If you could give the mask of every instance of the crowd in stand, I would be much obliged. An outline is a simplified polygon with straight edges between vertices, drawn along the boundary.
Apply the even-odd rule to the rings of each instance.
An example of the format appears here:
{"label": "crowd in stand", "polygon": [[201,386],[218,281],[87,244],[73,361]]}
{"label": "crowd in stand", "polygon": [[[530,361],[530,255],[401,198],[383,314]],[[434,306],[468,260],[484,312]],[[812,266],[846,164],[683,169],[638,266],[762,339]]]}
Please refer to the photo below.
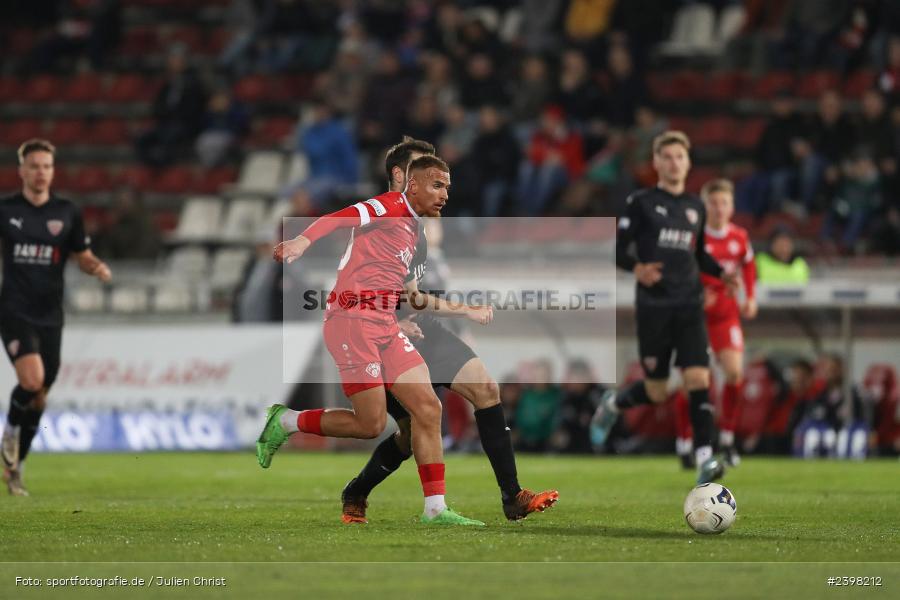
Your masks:
{"label": "crowd in stand", "polygon": [[[738,69],[759,74],[777,70],[799,74],[824,69],[843,80],[862,69],[878,74],[859,102],[843,98],[837,89],[824,91],[813,109],[797,101],[790,85],[776,91],[749,175],[738,178],[738,210],[758,217],[776,211],[825,215],[817,234],[822,251],[900,253],[900,8],[889,0],[724,0],[659,2],[655,0],[407,1],[232,0],[227,10],[228,39],[216,60],[196,69],[186,48],[176,43],[167,48],[163,84],[152,103],[152,122],[135,139],[136,158],[150,165],[165,165],[191,158],[206,167],[237,159],[257,114],[231,94],[236,81],[249,74],[310,73],[307,97],[290,108],[301,113],[292,147],[309,158],[310,179],[291,183],[284,195],[305,194],[311,213],[332,209],[339,195],[360,181],[380,182],[379,154],[405,134],[431,140],[453,169],[454,197],[447,209],[448,215],[616,215],[630,189],[652,183],[648,142],[669,124],[673,109],[647,89],[648,73],[674,68],[662,48],[678,26],[681,11],[708,6],[724,21],[726,12],[742,6],[743,24],[698,62],[673,66],[704,70]],[[80,68],[106,69],[122,34],[122,0],[57,1],[38,11],[23,2],[10,3],[17,19],[44,32],[25,60],[30,72]]]}

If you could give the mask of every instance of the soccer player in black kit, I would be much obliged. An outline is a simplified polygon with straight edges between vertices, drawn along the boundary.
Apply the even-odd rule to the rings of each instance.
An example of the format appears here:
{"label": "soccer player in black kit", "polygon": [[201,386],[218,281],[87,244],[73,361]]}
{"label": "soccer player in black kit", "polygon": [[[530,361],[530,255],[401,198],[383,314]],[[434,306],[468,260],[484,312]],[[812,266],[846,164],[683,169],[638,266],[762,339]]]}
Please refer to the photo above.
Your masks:
{"label": "soccer player in black kit", "polygon": [[[721,266],[705,251],[704,232],[706,217],[704,204],[696,195],[685,192],[685,183],[690,166],[690,143],[685,133],[670,130],[658,136],[653,143],[653,164],[659,178],[658,187],[637,191],[628,198],[626,211],[618,223],[616,265],[636,275],[636,319],[640,359],[646,379],[606,395],[598,408],[592,423],[592,440],[596,446],[604,444],[621,411],[638,405],[664,402],[667,398],[667,385],[673,351],[676,366],[681,368],[689,398],[699,485],[724,476],[724,465],[713,456],[711,444],[713,437],[713,408],[709,400],[709,357],[700,272],[722,278],[733,294],[738,286],[736,275],[725,274]],[[636,246],[636,258],[630,249],[632,243]]]}
{"label": "soccer player in black kit", "polygon": [[7,421],[0,444],[6,482],[11,495],[28,496],[22,481],[22,463],[26,458],[46,404],[47,394],[59,370],[63,312],[64,269],[69,253],[74,254],[81,270],[105,282],[111,279],[110,269],[92,253],[84,228],[80,210],[71,202],[50,193],[54,170],[55,147],[46,140],[32,139],[22,144],[18,151],[19,173],[24,185],[21,192],[0,201],[0,237],[2,241],[3,279],[0,291],[0,336],[10,360],[15,368],[18,384],[12,391]]}
{"label": "soccer player in black kit", "polygon": [[[497,384],[489,374],[483,362],[467,344],[433,316],[415,313],[398,319],[401,331],[411,340],[427,365],[434,385],[446,387],[460,394],[474,406],[476,423],[484,450],[490,462],[500,489],[504,515],[510,520],[519,520],[534,512],[542,512],[557,502],[559,495],[555,490],[536,492],[520,488],[510,434],[506,423]],[[370,491],[399,467],[401,463],[411,456],[410,417],[397,400],[388,392],[387,409],[398,425],[398,432],[381,442],[359,475],[349,482],[342,493],[342,522],[347,523],[365,523]],[[386,171],[391,191],[404,191],[407,181],[406,167],[419,156],[435,154],[431,143],[404,137],[403,141],[390,149],[386,157]],[[420,225],[419,237],[406,282],[407,288],[416,287],[426,273],[427,244],[424,228]]]}

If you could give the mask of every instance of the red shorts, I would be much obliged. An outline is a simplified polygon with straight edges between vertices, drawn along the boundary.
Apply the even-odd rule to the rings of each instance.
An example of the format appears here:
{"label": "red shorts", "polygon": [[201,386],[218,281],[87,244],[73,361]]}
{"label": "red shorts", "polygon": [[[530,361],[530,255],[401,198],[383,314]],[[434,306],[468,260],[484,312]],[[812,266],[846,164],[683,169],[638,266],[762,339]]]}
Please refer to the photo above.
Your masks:
{"label": "red shorts", "polygon": [[425,362],[410,341],[400,330],[396,320],[381,322],[371,320],[333,315],[325,321],[323,329],[325,343],[339,371],[344,392],[348,397],[362,391],[383,385],[389,389],[398,376],[412,368]]}
{"label": "red shorts", "polygon": [[707,320],[707,327],[710,346],[715,353],[728,349],[740,351],[744,351],[744,343],[743,334],[739,317],[711,320]]}

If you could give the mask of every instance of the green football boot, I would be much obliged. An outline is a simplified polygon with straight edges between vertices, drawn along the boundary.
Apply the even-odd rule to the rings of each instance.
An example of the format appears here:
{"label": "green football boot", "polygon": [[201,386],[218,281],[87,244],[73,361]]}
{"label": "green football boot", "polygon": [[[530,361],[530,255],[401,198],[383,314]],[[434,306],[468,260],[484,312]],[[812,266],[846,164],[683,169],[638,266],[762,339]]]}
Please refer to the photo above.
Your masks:
{"label": "green football boot", "polygon": [[286,442],[290,434],[283,428],[280,422],[280,416],[288,408],[279,404],[274,404],[267,409],[267,417],[265,425],[257,441],[256,447],[258,462],[262,468],[268,468],[276,451]]}
{"label": "green football boot", "polygon": [[460,515],[447,506],[441,513],[432,518],[428,518],[423,512],[420,519],[423,524],[432,525],[451,525],[474,526],[485,526],[485,523],[477,520],[467,518]]}

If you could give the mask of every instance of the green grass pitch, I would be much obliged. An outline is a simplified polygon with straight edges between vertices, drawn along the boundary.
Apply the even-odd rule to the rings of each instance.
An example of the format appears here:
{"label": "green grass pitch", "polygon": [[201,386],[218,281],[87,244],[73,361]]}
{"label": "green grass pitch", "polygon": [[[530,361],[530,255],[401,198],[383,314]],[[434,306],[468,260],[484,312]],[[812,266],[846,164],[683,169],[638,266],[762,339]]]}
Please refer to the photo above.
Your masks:
{"label": "green grass pitch", "polygon": [[[679,470],[675,457],[623,458],[519,457],[520,481],[529,488],[558,488],[562,498],[555,508],[516,524],[504,521],[491,469],[483,456],[450,456],[447,460],[448,503],[463,514],[487,521],[486,529],[430,529],[417,523],[422,501],[415,467],[407,463],[371,495],[368,526],[341,525],[339,491],[367,459],[362,454],[286,453],[277,455],[270,470],[259,469],[253,454],[34,455],[29,461],[26,477],[31,498],[0,497],[0,543],[5,561],[0,567],[0,597],[59,596],[60,589],[15,586],[15,577],[32,573],[42,577],[112,573],[164,576],[222,575],[230,578],[227,589],[149,587],[140,598],[152,592],[197,597],[296,591],[298,580],[319,597],[347,597],[356,590],[366,598],[405,592],[439,598],[453,586],[466,586],[467,597],[565,597],[589,590],[603,590],[602,597],[629,597],[636,588],[648,597],[703,597],[729,590],[729,599],[790,591],[808,597],[900,596],[900,464],[885,460],[860,463],[748,458],[723,481],[737,497],[738,517],[733,527],[721,536],[699,536],[682,521],[681,505],[692,484],[692,474]],[[882,576],[881,587],[828,589],[825,576]],[[97,590],[69,588],[68,594],[88,594]]]}

